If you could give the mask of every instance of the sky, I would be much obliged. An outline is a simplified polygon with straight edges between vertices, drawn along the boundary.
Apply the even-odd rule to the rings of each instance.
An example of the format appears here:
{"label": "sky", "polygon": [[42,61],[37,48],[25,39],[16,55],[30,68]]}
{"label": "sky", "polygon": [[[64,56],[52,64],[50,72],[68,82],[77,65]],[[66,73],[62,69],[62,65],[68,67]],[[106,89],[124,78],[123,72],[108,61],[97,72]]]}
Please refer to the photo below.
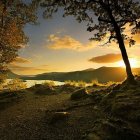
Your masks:
{"label": "sky", "polygon": [[[116,44],[104,45],[105,41],[97,42],[92,42],[88,40],[91,38],[93,33],[89,33],[87,30],[86,22],[79,23],[73,18],[75,17],[69,16],[64,18],[62,17],[63,11],[59,10],[51,19],[43,19],[40,9],[38,13],[38,17],[39,25],[26,25],[24,30],[26,34],[29,38],[29,43],[19,51],[19,57],[12,63],[10,67],[12,71],[18,74],[25,75],[33,75],[42,73],[53,72],[64,72],[82,70],[92,68],[96,69],[103,66],[114,67],[123,66],[123,62],[121,60],[120,50]],[[139,56],[140,48],[140,44],[139,35],[136,35],[135,38],[137,42],[135,46],[131,47],[127,47],[127,50],[133,67],[140,67],[140,60]],[[129,35],[129,26],[126,31]],[[127,42],[126,45],[127,46]]]}

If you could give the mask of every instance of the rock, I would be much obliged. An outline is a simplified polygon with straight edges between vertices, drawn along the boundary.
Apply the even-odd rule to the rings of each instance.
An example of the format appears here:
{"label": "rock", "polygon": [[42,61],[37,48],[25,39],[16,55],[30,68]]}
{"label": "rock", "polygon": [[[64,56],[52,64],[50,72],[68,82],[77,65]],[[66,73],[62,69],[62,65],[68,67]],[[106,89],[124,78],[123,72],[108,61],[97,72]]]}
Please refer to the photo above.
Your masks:
{"label": "rock", "polygon": [[53,124],[61,121],[65,121],[67,118],[68,120],[68,118],[70,115],[70,113],[66,112],[57,112],[47,111],[46,114],[46,122],[49,124]]}
{"label": "rock", "polygon": [[96,102],[99,103],[106,94],[105,95],[104,90],[96,90],[94,91],[93,91],[89,94],[92,99]]}
{"label": "rock", "polygon": [[140,76],[138,75],[136,75],[135,78],[136,81],[140,81]]}
{"label": "rock", "polygon": [[138,140],[140,139],[140,135],[139,132],[135,131],[136,130],[130,129],[132,128],[128,126],[130,125],[121,121],[116,120],[118,121],[113,120],[115,121],[109,120],[100,120],[99,122],[95,124],[93,131],[93,132],[88,133],[86,139],[91,140]]}
{"label": "rock", "polygon": [[62,85],[60,89],[61,89],[61,92],[64,92],[69,94],[73,92],[79,88],[79,87],[74,86],[70,85]]}
{"label": "rock", "polygon": [[54,93],[55,92],[53,88],[52,87],[40,84],[37,84],[29,89],[32,90],[33,90],[34,93],[40,95],[50,95]]}
{"label": "rock", "polygon": [[87,137],[87,140],[101,140],[101,139],[97,134],[93,133],[89,133]]}
{"label": "rock", "polygon": [[83,89],[76,90],[76,91],[72,93],[71,98],[71,100],[76,100],[89,97],[89,96],[85,88],[81,88]]}

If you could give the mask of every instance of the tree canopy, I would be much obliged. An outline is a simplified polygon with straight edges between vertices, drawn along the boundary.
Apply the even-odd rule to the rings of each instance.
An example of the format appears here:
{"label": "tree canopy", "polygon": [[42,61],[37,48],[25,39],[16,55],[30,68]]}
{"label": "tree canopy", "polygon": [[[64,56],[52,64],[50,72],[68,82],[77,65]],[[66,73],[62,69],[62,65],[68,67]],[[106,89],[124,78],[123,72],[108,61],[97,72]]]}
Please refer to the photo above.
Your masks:
{"label": "tree canopy", "polygon": [[44,0],[41,4],[42,7],[46,7],[45,11],[44,12],[44,17],[47,18],[52,17],[53,13],[57,12],[59,8],[63,7],[64,11],[63,17],[64,16],[73,15],[79,22],[86,21],[88,21],[87,28],[87,30],[91,32],[94,31],[93,36],[91,39],[100,41],[105,37],[107,33],[110,33],[110,36],[109,41],[113,40],[114,41],[117,39],[115,33],[114,35],[115,30],[113,24],[113,22],[109,14],[109,12],[111,12],[114,19],[116,23],[117,23],[121,30],[122,35],[123,35],[123,39],[129,39],[130,43],[130,45],[134,45],[134,41],[125,34],[122,34],[125,32],[123,32],[125,29],[125,25],[128,24],[132,27],[131,33],[134,34],[138,33],[138,32],[140,28],[140,3],[134,0],[58,0],[60,1],[54,0]]}
{"label": "tree canopy", "polygon": [[[128,79],[134,80],[134,77],[132,73],[128,57],[126,50],[124,41],[127,40],[127,43],[128,41],[130,46],[131,46],[135,44],[135,40],[133,39],[133,35],[138,33],[139,31],[140,33],[140,3],[136,0],[58,0],[44,0],[41,4],[41,6],[46,8],[44,12],[44,17],[48,18],[52,16],[59,8],[63,8],[64,10],[64,14],[63,16],[73,15],[79,22],[86,21],[88,22],[87,27],[88,32],[93,32],[93,37],[92,35],[91,40],[101,41],[102,40],[107,37],[108,33],[109,35],[107,43],[111,43],[111,41],[115,41],[118,45],[121,51],[122,55],[122,57],[126,66],[126,70]],[[126,25],[129,25],[131,36],[129,36],[125,33]]]}
{"label": "tree canopy", "polygon": [[28,39],[24,32],[24,26],[28,23],[35,23],[35,22],[37,18],[35,11],[36,11],[38,4],[39,3],[33,0],[31,3],[26,3],[25,1],[19,0],[0,0],[0,62],[1,72],[4,67],[11,62],[16,58],[18,54],[18,50],[27,43]]}

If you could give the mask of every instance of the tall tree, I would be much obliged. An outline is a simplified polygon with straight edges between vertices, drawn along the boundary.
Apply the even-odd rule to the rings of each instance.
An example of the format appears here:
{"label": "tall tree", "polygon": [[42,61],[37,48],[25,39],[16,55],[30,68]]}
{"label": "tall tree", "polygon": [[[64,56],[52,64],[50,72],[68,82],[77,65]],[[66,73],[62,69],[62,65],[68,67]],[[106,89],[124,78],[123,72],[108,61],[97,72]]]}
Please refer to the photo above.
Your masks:
{"label": "tall tree", "polygon": [[118,45],[120,49],[122,56],[124,62],[126,66],[127,80],[131,83],[135,83],[130,64],[127,53],[125,44],[125,40],[127,40],[128,41],[130,46],[134,45],[136,43],[135,42],[132,37],[130,37],[124,32],[126,28],[126,25],[130,24],[129,25],[131,34],[135,34],[139,32],[140,26],[140,3],[136,0],[58,0],[44,0],[41,5],[41,6],[46,8],[44,13],[44,17],[49,18],[47,17],[51,17],[54,12],[57,12],[58,8],[64,8],[64,15],[62,16],[73,15],[79,22],[84,21],[88,21],[87,30],[91,32],[93,32],[93,37],[90,39],[93,40],[100,41],[105,38],[108,33],[111,34],[109,38],[108,43],[111,43],[111,41],[115,41]]}
{"label": "tall tree", "polygon": [[36,19],[37,19],[36,12],[35,12],[38,6],[38,2],[35,0],[33,0],[29,3],[28,3],[24,0],[0,0],[0,73],[3,74],[6,70],[5,71],[7,64],[8,64],[14,60],[18,55],[18,50],[24,45],[27,43],[28,39],[24,32],[24,26],[28,23],[35,23]]}

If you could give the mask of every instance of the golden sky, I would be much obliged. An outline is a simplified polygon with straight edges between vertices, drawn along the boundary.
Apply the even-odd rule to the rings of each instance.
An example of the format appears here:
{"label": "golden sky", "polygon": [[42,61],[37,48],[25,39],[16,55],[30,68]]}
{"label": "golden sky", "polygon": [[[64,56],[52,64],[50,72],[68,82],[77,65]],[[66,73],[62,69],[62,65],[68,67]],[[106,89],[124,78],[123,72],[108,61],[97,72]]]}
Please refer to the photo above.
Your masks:
{"label": "golden sky", "polygon": [[[106,45],[102,45],[107,41],[108,35],[107,35],[106,39],[99,42],[93,41],[89,41],[89,39],[93,34],[86,31],[86,23],[79,23],[72,17],[62,18],[61,11],[54,15],[53,19],[45,20],[41,16],[39,17],[40,25],[35,26],[31,25],[27,25],[25,28],[25,32],[30,39],[30,42],[20,50],[19,55],[14,62],[9,65],[9,68],[14,72],[18,74],[27,75],[31,75],[43,73],[48,72],[56,72],[73,71],[82,70],[90,68],[98,68],[103,66],[114,67],[123,66],[123,62],[121,60],[121,56],[120,51],[117,44],[113,43]],[[128,55],[131,60],[131,65],[134,67],[139,67],[140,65],[140,34],[133,36],[136,41],[135,46],[129,48],[127,40],[125,43],[127,48]],[[129,25],[126,25],[125,33],[131,37],[130,29]]]}

